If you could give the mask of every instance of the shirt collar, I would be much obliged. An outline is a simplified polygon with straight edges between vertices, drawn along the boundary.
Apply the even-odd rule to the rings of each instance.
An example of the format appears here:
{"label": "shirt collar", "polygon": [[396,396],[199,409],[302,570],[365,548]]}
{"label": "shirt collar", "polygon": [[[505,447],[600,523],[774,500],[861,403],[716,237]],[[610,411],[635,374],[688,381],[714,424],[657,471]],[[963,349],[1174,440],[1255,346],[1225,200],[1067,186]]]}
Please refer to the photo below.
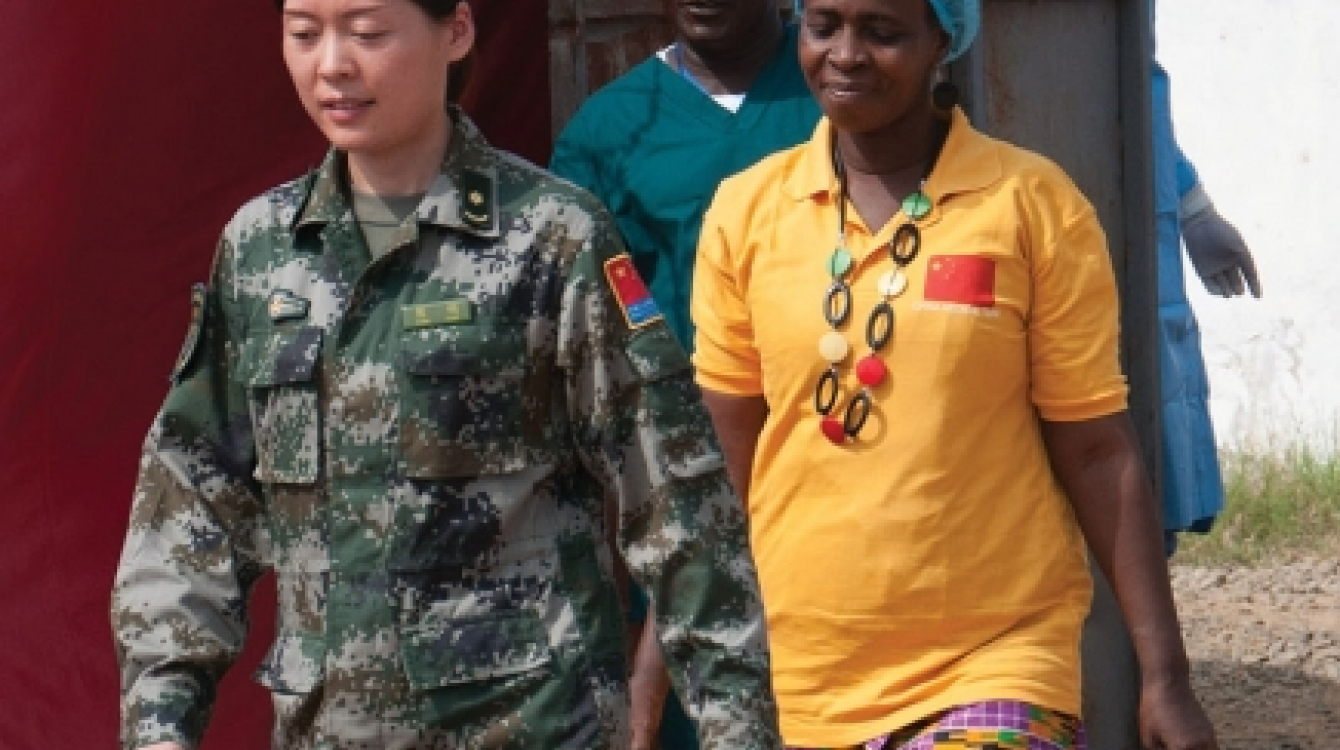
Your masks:
{"label": "shirt collar", "polygon": [[[1003,175],[1000,158],[993,148],[993,140],[974,129],[961,109],[956,107],[952,114],[950,129],[938,160],[926,183],[926,191],[938,206],[941,200],[952,195],[976,191],[995,183]],[[830,199],[835,198],[839,188],[831,159],[832,125],[825,116],[819,122],[811,139],[801,146],[801,154],[783,184],[784,191],[797,201],[822,195]]]}
{"label": "shirt collar", "polygon": [[[438,175],[420,203],[417,212],[418,224],[426,223],[494,239],[499,235],[497,211],[498,204],[496,155],[472,121],[453,105],[450,112],[453,124],[451,138]],[[343,219],[349,210],[349,202],[343,190],[345,153],[332,148],[309,180],[306,199],[294,222],[295,228],[331,223]]]}

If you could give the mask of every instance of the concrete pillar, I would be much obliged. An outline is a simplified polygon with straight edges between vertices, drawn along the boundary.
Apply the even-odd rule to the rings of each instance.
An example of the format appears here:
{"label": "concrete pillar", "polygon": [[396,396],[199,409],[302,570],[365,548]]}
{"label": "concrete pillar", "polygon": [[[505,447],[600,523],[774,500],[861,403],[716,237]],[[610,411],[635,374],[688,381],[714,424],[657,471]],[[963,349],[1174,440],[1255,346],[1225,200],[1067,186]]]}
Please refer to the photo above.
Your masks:
{"label": "concrete pillar", "polygon": [[[1123,362],[1132,387],[1130,409],[1140,435],[1145,459],[1157,486],[1159,476],[1156,265],[1152,191],[1149,77],[1150,42],[1146,2],[1127,0],[983,0],[983,30],[978,43],[950,73],[964,92],[965,106],[980,129],[1049,156],[1064,167],[1096,207],[1107,234],[1122,298]],[[1095,568],[1095,597],[1082,644],[1084,679],[1083,708],[1091,750],[1138,750],[1138,671],[1128,635],[1110,589]]]}

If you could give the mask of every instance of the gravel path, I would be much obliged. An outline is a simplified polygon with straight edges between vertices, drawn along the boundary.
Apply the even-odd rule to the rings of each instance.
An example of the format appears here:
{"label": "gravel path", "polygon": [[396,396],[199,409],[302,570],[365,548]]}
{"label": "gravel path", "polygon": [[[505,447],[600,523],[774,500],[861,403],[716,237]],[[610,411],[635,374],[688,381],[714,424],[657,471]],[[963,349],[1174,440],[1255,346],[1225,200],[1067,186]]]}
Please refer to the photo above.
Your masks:
{"label": "gravel path", "polygon": [[1213,568],[1173,565],[1173,581],[1198,693],[1216,725],[1222,750],[1340,750],[1340,560],[1330,558],[1295,561],[1263,568]]}

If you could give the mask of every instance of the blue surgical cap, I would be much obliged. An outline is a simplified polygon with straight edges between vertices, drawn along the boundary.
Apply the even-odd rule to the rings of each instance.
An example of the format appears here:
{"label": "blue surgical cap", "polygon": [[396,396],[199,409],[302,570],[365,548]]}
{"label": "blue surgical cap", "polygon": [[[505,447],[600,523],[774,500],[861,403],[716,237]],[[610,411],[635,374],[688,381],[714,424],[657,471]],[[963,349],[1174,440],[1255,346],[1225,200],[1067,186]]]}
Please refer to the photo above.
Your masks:
{"label": "blue surgical cap", "polygon": [[950,36],[950,46],[944,62],[952,61],[962,55],[974,41],[980,27],[980,0],[928,0],[936,15],[942,28]]}
{"label": "blue surgical cap", "polygon": [[[980,26],[980,0],[928,0],[942,28],[950,37],[950,48],[944,62],[952,61],[962,55],[974,41]],[[803,13],[803,0],[794,0],[794,9],[796,17]]]}

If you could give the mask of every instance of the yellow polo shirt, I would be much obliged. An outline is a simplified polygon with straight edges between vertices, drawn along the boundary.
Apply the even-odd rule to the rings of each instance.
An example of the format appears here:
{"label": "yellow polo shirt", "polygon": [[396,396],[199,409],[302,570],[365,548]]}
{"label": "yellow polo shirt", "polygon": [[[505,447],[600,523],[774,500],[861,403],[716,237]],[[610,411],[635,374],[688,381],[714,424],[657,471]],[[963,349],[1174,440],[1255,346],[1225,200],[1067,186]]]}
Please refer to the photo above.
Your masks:
{"label": "yellow polo shirt", "polygon": [[[1109,256],[1093,209],[1060,169],[1042,157],[984,136],[959,111],[926,190],[936,205],[923,220],[921,253],[905,270],[911,283],[895,302],[896,332],[880,354],[890,374],[874,391],[872,416],[857,440],[835,447],[821,434],[813,393],[825,366],[817,342],[830,329],[822,313],[838,216],[827,119],[807,143],[772,156],[722,184],[705,218],[696,264],[692,302],[698,383],[718,393],[765,396],[770,412],[755,455],[749,501],[752,540],[767,609],[774,681],[786,743],[811,747],[856,744],[955,705],[990,699],[1017,699],[1079,714],[1078,639],[1091,596],[1082,539],[1067,501],[1054,479],[1040,435],[1039,420],[1084,420],[1123,411],[1128,391],[1118,363],[1117,297]],[[842,365],[839,413],[858,388],[853,362],[868,352],[864,332],[882,274],[894,267],[884,246],[905,218],[900,214],[873,234],[849,208],[847,232],[854,308],[843,330],[853,351]]]}

